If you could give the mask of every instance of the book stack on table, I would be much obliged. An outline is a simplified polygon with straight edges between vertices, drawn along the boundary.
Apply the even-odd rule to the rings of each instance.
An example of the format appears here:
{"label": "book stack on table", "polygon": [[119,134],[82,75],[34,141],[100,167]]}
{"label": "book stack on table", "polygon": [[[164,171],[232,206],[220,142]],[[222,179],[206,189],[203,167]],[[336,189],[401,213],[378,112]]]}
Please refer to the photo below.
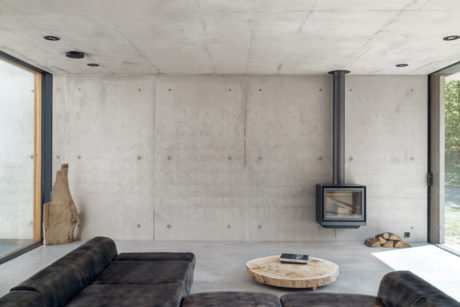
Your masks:
{"label": "book stack on table", "polygon": [[280,257],[280,261],[281,263],[292,264],[302,264],[306,265],[308,262],[308,255],[298,254],[283,253]]}

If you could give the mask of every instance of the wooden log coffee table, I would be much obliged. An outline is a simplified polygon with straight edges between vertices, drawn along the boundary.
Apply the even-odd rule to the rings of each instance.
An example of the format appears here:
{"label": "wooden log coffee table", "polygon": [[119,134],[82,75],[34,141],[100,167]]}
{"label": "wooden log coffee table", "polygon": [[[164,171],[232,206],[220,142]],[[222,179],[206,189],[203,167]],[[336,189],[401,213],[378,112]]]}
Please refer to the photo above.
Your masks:
{"label": "wooden log coffee table", "polygon": [[252,277],[256,281],[276,287],[293,288],[308,288],[314,290],[318,287],[330,284],[336,280],[339,274],[339,269],[338,265],[330,261],[321,258],[309,257],[308,265],[296,264],[286,264],[280,262],[279,256],[269,256],[267,257],[259,258],[248,261],[246,265],[247,270]]}

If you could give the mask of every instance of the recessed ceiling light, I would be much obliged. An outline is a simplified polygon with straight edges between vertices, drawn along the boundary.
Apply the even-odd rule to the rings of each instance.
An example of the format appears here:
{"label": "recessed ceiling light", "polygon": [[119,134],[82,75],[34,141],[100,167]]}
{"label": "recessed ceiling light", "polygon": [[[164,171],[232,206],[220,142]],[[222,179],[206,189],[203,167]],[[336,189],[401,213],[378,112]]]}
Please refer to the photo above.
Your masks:
{"label": "recessed ceiling light", "polygon": [[79,51],[70,51],[66,53],[66,56],[70,58],[79,59],[84,58],[84,53]]}
{"label": "recessed ceiling light", "polygon": [[87,66],[94,67],[99,67],[100,65],[96,63],[88,63]]}
{"label": "recessed ceiling light", "polygon": [[447,36],[443,38],[443,40],[448,41],[456,40],[460,38],[460,36],[458,35],[449,35],[451,36]]}
{"label": "recessed ceiling light", "polygon": [[394,66],[399,67],[407,67],[408,65],[409,64],[402,63],[401,64],[397,64]]}
{"label": "recessed ceiling light", "polygon": [[45,40],[54,41],[59,41],[60,39],[59,37],[55,36],[48,35],[43,37]]}

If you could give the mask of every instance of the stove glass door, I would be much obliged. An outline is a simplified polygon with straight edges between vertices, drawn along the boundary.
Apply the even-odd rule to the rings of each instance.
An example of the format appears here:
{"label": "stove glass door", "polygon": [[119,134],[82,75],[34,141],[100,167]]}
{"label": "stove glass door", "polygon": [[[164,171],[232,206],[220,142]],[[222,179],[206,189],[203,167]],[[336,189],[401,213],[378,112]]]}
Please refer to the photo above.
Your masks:
{"label": "stove glass door", "polygon": [[333,189],[329,190],[325,189],[324,193],[325,215],[325,220],[337,219],[344,220],[351,219],[355,220],[357,219],[359,220],[363,218],[363,190],[337,189]]}

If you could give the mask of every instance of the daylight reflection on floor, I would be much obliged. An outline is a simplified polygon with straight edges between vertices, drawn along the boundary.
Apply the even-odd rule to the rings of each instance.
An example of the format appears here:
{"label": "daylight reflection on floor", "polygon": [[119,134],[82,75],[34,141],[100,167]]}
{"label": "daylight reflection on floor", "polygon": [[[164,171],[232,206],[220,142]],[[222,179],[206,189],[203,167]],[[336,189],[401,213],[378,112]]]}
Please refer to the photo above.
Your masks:
{"label": "daylight reflection on floor", "polygon": [[378,251],[373,253],[374,256],[395,270],[408,270],[429,282],[449,295],[460,301],[460,257],[457,256],[433,245],[425,245],[409,248],[384,251]]}

